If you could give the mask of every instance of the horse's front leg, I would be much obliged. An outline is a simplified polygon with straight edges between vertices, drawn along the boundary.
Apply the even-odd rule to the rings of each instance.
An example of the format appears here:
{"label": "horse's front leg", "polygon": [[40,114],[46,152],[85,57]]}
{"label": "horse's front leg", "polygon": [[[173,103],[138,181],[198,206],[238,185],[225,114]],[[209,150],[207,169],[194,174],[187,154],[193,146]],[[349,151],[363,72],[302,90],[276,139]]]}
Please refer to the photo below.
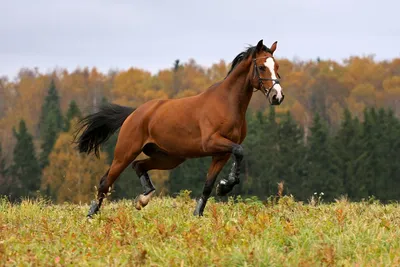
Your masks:
{"label": "horse's front leg", "polygon": [[219,135],[220,134],[214,134],[208,141],[205,145],[205,147],[208,151],[216,153],[221,153],[225,152],[232,153],[234,160],[230,173],[227,179],[222,179],[218,184],[216,190],[217,195],[221,196],[225,195],[231,191],[235,185],[240,183],[240,177],[239,179],[240,169],[240,165],[242,161],[244,153],[243,148],[240,144],[235,143],[228,139]]}
{"label": "horse's front leg", "polygon": [[232,165],[230,173],[226,179],[221,179],[218,184],[216,188],[216,194],[219,196],[223,196],[227,194],[232,191],[232,190],[235,185],[240,183],[240,177],[239,179],[240,171],[240,165],[242,161],[243,157],[243,148],[239,145],[238,145],[232,150],[234,150],[232,153],[234,157],[234,161]]}
{"label": "horse's front leg", "polygon": [[208,199],[211,193],[216,179],[221,170],[228,160],[230,155],[226,154],[227,155],[213,157],[212,161],[207,174],[207,178],[204,186],[202,195],[199,199],[196,207],[194,213],[195,216],[202,216],[205,207]]}

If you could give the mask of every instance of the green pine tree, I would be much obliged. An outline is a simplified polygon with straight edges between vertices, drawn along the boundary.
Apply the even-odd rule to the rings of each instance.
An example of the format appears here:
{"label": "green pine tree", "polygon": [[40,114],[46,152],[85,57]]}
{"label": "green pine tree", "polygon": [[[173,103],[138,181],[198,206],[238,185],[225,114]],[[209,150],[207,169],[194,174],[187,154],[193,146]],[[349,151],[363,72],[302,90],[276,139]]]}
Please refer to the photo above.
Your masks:
{"label": "green pine tree", "polygon": [[58,136],[58,133],[63,130],[64,119],[61,112],[58,93],[55,84],[54,80],[52,80],[49,87],[48,94],[45,99],[44,103],[42,107],[42,111],[39,125],[40,129],[40,136],[42,141],[41,150],[40,161],[40,165],[42,169],[48,165],[48,157],[51,151]]}
{"label": "green pine tree", "polygon": [[248,129],[247,136],[243,144],[245,152],[245,156],[243,162],[242,174],[246,177],[241,184],[241,191],[246,195],[254,195],[262,199],[264,199],[273,194],[276,194],[276,184],[280,179],[276,163],[276,156],[278,152],[278,125],[276,120],[274,107],[271,107],[267,116],[263,115],[260,111],[254,114],[249,111],[248,120]]}
{"label": "green pine tree", "polygon": [[7,170],[7,168],[5,158],[2,152],[2,147],[0,143],[0,195],[8,195],[9,191],[8,168]]}
{"label": "green pine tree", "polygon": [[284,181],[285,185],[286,193],[294,195],[296,197],[302,194],[303,190],[302,185],[302,181],[304,178],[304,164],[305,166],[304,155],[306,152],[303,140],[303,133],[301,129],[294,120],[288,111],[279,126],[278,130],[279,136],[278,144],[279,146],[279,150],[275,158],[275,162],[278,173],[278,176],[280,180]]}
{"label": "green pine tree", "polygon": [[[189,159],[171,171],[169,176],[168,185],[168,190],[171,195],[175,195],[182,190],[188,190],[192,191],[192,196],[196,197],[201,195],[206,179],[207,172],[211,162],[211,157],[202,158]],[[221,178],[223,174],[220,174],[219,178]]]}
{"label": "green pine tree", "polygon": [[41,171],[39,163],[36,156],[32,135],[29,133],[24,120],[21,120],[19,126],[19,132],[13,128],[13,134],[17,141],[13,153],[13,164],[11,168],[12,181],[11,190],[13,199],[14,198],[25,196],[30,196],[34,195],[37,190],[39,190],[41,181]]}
{"label": "green pine tree", "polygon": [[361,125],[357,117],[353,119],[349,110],[345,109],[342,122],[334,140],[334,151],[338,166],[338,174],[342,180],[345,193],[351,200],[359,200],[366,196],[366,188],[362,181],[364,178],[363,165],[366,155],[362,138],[362,130]]}
{"label": "green pine tree", "polygon": [[367,183],[368,182],[369,187],[368,194],[369,196],[373,195],[384,202],[395,199],[398,194],[395,188],[399,184],[397,175],[399,167],[398,152],[399,144],[398,137],[399,131],[398,121],[394,116],[393,112],[381,108],[377,111],[372,107],[367,113],[369,118],[368,122],[372,125],[365,125],[369,129],[365,133],[367,140],[368,146],[367,150],[369,155],[366,168],[369,170]]}
{"label": "green pine tree", "polygon": [[64,127],[64,131],[67,132],[69,131],[70,127],[70,121],[74,118],[82,119],[82,115],[81,112],[75,100],[72,100],[69,104],[69,105],[65,118]]}
{"label": "green pine tree", "polygon": [[365,186],[365,195],[362,197],[366,198],[372,196],[376,196],[377,191],[376,188],[377,177],[379,174],[379,166],[378,161],[380,161],[379,156],[378,146],[381,144],[381,140],[379,140],[380,135],[380,131],[378,121],[378,117],[375,108],[365,108],[364,113],[363,129],[362,138],[366,155],[363,161],[362,171],[363,175],[362,179],[358,182],[364,186]]}
{"label": "green pine tree", "polygon": [[384,120],[383,131],[385,133],[386,145],[385,143],[386,149],[386,157],[385,166],[383,166],[383,170],[381,173],[385,176],[380,176],[384,183],[381,192],[384,191],[385,200],[400,200],[400,193],[398,189],[400,186],[400,159],[398,155],[400,150],[400,121],[395,115],[392,109],[389,109],[386,114],[386,119]]}
{"label": "green pine tree", "polygon": [[321,119],[320,115],[317,112],[314,117],[313,124],[311,128],[311,134],[308,139],[308,144],[306,158],[306,176],[303,182],[302,188],[304,189],[302,198],[307,199],[315,192],[319,193],[324,192],[324,199],[329,201],[343,194],[342,180],[338,177],[337,160],[333,151],[333,145],[328,129],[327,123]]}

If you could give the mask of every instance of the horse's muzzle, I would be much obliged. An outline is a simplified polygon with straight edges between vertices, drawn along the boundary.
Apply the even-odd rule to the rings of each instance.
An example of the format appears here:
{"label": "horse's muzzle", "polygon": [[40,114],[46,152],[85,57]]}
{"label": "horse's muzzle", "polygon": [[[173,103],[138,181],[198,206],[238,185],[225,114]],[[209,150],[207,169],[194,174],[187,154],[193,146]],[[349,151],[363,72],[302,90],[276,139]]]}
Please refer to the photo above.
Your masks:
{"label": "horse's muzzle", "polygon": [[277,98],[277,91],[275,90],[274,89],[272,93],[271,91],[270,97],[270,101],[271,105],[279,105],[283,102],[284,98],[284,94],[282,93],[281,92],[282,97],[280,98],[281,99]]}

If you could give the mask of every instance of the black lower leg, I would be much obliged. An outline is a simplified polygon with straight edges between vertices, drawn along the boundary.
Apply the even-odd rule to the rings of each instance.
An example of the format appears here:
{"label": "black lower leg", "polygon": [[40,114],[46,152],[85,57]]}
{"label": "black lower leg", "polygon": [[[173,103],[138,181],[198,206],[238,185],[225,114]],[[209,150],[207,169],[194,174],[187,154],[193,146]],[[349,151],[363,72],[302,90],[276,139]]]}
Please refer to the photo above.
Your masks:
{"label": "black lower leg", "polygon": [[87,217],[92,218],[92,216],[96,214],[100,209],[101,204],[103,200],[103,198],[101,198],[97,201],[95,200],[94,199],[91,203]]}
{"label": "black lower leg", "polygon": [[196,216],[203,216],[203,214],[208,198],[208,197],[201,196],[198,201],[194,212],[193,215]]}
{"label": "black lower leg", "polygon": [[232,150],[233,155],[234,157],[234,161],[232,165],[230,173],[227,179],[221,179],[217,186],[216,191],[218,196],[223,196],[230,192],[233,188],[235,185],[240,183],[240,177],[239,179],[240,171],[240,165],[243,158],[243,148],[239,145],[235,145]]}
{"label": "black lower leg", "polygon": [[204,187],[202,195],[198,201],[194,212],[193,214],[196,216],[203,216],[203,212],[205,208],[207,201],[212,191],[212,190],[215,180],[214,176],[213,178],[212,178],[208,180],[207,181]]}
{"label": "black lower leg", "polygon": [[148,195],[150,193],[155,190],[155,188],[147,172],[144,172],[141,176],[140,174],[140,178],[139,178],[144,191],[143,193],[144,195]]}
{"label": "black lower leg", "polygon": [[90,218],[94,215],[99,211],[104,198],[106,195],[108,191],[107,178],[109,171],[110,170],[108,170],[105,175],[101,178],[100,182],[100,186],[98,190],[98,201],[94,200],[91,203],[87,217],[91,217]]}

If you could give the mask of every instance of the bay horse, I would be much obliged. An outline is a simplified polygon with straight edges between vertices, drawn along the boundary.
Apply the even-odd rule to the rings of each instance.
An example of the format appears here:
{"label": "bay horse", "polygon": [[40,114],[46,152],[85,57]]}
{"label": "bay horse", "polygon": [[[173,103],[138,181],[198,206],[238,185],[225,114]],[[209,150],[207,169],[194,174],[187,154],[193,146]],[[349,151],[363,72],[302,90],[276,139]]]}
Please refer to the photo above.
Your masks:
{"label": "bay horse", "polygon": [[[220,196],[228,194],[239,181],[240,167],[243,156],[243,148],[241,144],[245,138],[247,129],[245,115],[253,93],[258,90],[264,94],[272,105],[280,105],[284,98],[278,71],[279,66],[273,55],[277,47],[277,42],[273,43],[270,48],[266,47],[261,39],[256,46],[251,46],[236,56],[227,75],[223,80],[212,85],[203,92],[197,95],[183,98],[162,100],[152,100],[145,103],[136,108],[125,107],[114,104],[110,104],[100,107],[99,111],[81,119],[77,133],[84,129],[77,142],[79,152],[89,154],[93,152],[98,157],[100,145],[120,128],[112,164],[100,181],[96,200],[92,201],[87,217],[91,218],[99,211],[103,200],[111,187],[123,170],[131,164],[140,180],[144,192],[135,199],[135,207],[139,210],[146,206],[155,190],[153,183],[148,174],[149,170],[169,170],[175,168],[187,159],[211,156],[212,161],[208,171],[202,194],[198,200],[193,215],[202,217],[205,206],[214,186],[217,177],[232,154],[234,159],[229,176],[220,180],[216,188],[216,194]],[[134,160],[142,152],[149,157],[141,160]]]}

